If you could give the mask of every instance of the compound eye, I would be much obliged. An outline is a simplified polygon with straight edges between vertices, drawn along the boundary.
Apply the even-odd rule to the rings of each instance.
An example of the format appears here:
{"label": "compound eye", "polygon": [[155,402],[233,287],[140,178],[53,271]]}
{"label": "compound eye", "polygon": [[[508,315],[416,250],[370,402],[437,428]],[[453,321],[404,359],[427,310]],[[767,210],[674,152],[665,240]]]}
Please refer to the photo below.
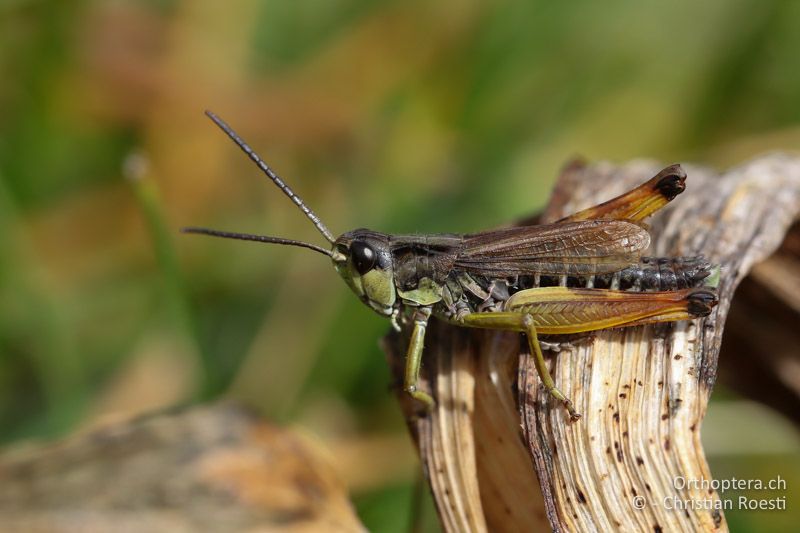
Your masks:
{"label": "compound eye", "polygon": [[374,266],[376,261],[376,253],[369,245],[361,241],[356,241],[351,244],[351,248],[352,260],[356,270],[361,276],[371,270]]}

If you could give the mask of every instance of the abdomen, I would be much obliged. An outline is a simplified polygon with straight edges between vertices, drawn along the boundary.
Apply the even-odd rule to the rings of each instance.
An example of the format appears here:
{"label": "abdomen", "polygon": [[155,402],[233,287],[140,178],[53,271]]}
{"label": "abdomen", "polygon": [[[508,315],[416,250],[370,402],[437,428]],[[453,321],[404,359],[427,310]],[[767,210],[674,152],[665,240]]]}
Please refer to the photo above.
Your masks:
{"label": "abdomen", "polygon": [[711,265],[703,256],[692,256],[690,257],[642,257],[638,264],[632,265],[614,273],[581,277],[571,276],[534,275],[521,277],[517,285],[517,290],[540,287],[558,286],[622,290],[635,292],[654,291],[670,291],[703,286],[714,270]]}

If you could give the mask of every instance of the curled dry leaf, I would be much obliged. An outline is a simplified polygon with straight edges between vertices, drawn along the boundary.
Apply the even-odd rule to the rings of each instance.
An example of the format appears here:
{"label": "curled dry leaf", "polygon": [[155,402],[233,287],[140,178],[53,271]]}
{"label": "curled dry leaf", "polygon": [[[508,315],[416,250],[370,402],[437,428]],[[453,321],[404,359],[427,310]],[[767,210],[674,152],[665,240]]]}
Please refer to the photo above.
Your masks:
{"label": "curled dry leaf", "polygon": [[[401,401],[419,450],[445,531],[527,531],[549,527],[556,531],[629,530],[682,531],[726,531],[724,512],[708,507],[675,512],[663,506],[664,499],[719,501],[717,492],[674,483],[676,478],[712,480],[701,443],[700,430],[717,372],[723,328],[735,289],[752,269],[762,285],[775,276],[765,269],[778,267],[766,259],[780,246],[787,231],[800,212],[800,158],[777,154],[765,156],[720,175],[706,169],[687,167],[687,191],[651,220],[652,241],[648,255],[669,256],[705,255],[712,263],[721,265],[718,304],[711,316],[701,320],[601,331],[550,355],[550,365],[557,384],[585,416],[575,423],[542,389],[529,352],[517,335],[431,324],[425,349],[422,385],[438,399],[434,410],[425,416],[400,392]],[[647,179],[660,167],[650,162],[633,162],[623,166],[572,164],[564,171],[541,221],[551,221],[612,197]],[[390,333],[384,345],[396,376],[401,376],[407,335]],[[783,297],[786,306],[792,307],[792,296]]]}
{"label": "curled dry leaf", "polygon": [[52,445],[7,451],[0,459],[0,522],[4,531],[148,531],[160,532],[205,531],[268,531],[294,533],[322,531],[364,531],[348,499],[347,492],[320,450],[305,438],[292,431],[267,424],[249,412],[233,406],[220,405],[149,416],[106,426]]}

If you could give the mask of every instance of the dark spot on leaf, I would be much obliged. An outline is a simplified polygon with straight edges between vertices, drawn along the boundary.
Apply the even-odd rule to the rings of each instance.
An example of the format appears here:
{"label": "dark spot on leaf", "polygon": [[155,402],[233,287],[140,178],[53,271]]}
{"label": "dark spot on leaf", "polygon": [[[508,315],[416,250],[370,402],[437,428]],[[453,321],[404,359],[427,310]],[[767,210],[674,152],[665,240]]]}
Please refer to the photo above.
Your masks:
{"label": "dark spot on leaf", "polygon": [[637,465],[641,466],[644,465],[644,461],[642,457],[637,455],[636,460]]}
{"label": "dark spot on leaf", "polygon": [[671,416],[675,416],[683,401],[681,398],[674,398],[671,402],[670,408],[670,412]]}
{"label": "dark spot on leaf", "polygon": [[578,502],[582,504],[586,504],[587,502],[586,498],[582,491],[579,489],[577,489],[577,498]]}

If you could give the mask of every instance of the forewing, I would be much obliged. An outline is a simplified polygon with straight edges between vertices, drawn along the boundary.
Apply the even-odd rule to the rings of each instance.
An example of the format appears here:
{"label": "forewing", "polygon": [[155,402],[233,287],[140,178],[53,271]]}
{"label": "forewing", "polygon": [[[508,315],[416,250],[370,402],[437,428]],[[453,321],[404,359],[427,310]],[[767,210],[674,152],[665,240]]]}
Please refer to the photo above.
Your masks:
{"label": "forewing", "polygon": [[633,223],[617,220],[587,220],[532,226],[518,227],[485,232],[465,236],[461,250],[456,259],[453,267],[497,277],[530,274],[561,275],[589,275],[615,272],[637,262],[642,252],[649,244],[649,235],[645,229]]}

